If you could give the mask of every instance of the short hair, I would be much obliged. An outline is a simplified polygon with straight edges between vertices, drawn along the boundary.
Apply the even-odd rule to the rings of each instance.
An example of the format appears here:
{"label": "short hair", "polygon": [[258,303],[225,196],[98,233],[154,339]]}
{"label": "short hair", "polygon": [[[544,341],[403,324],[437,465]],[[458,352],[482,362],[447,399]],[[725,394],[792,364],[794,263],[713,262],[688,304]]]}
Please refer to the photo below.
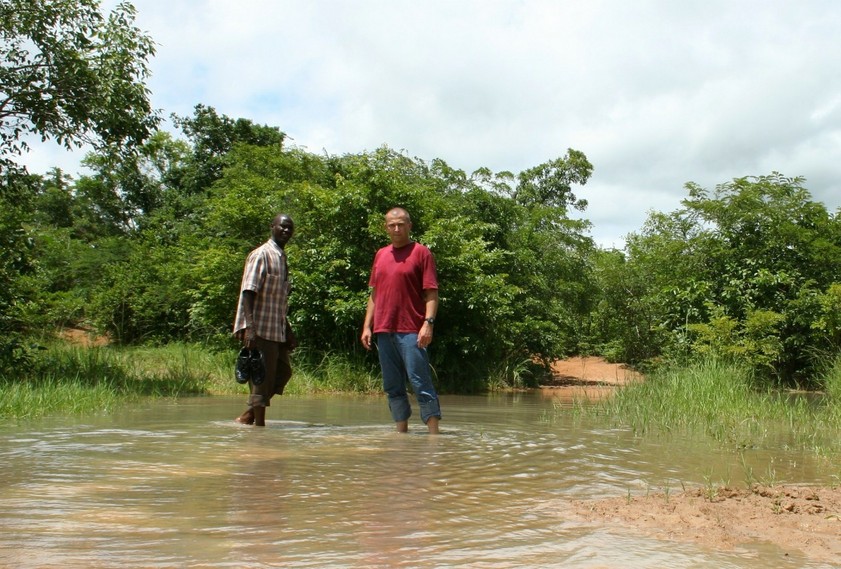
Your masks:
{"label": "short hair", "polygon": [[399,206],[391,207],[387,212],[385,217],[387,217],[393,213],[398,212],[402,213],[405,217],[407,221],[411,222],[411,217],[408,211],[404,208]]}

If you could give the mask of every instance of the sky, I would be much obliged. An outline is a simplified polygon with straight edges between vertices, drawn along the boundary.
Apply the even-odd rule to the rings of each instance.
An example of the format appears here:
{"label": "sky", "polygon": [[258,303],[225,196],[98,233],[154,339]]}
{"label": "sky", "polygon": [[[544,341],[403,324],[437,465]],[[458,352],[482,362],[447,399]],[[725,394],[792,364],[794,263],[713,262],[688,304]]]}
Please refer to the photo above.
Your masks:
{"label": "sky", "polygon": [[[651,211],[670,212],[679,209],[689,181],[711,190],[736,178],[779,173],[805,177],[804,186],[833,213],[841,204],[841,2],[834,0],[341,0],[132,0],[137,12],[136,25],[158,43],[148,80],[153,106],[168,115],[190,116],[197,103],[213,107],[221,114],[281,128],[293,145],[314,153],[337,155],[370,151],[384,145],[421,160],[439,159],[469,174],[479,168],[516,173],[564,155],[570,147],[585,154],[594,167],[590,181],[573,192],[590,203],[580,216],[592,222],[590,234],[600,246],[621,248],[628,233],[639,231]],[[52,143],[34,143],[26,165],[39,174],[54,166],[76,175],[82,153],[67,153]],[[108,0],[102,6],[109,11],[117,2]]]}

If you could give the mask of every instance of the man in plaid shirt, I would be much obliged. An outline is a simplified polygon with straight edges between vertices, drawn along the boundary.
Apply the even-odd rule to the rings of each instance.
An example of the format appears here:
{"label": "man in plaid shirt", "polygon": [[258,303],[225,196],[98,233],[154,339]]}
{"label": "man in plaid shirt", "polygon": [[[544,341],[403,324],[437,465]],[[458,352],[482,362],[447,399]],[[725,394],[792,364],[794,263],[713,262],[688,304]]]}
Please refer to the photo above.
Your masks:
{"label": "man in plaid shirt", "polygon": [[266,408],[275,394],[281,395],[292,374],[289,354],[298,345],[287,319],[288,296],[290,288],[286,255],[284,248],[294,232],[294,224],[289,215],[280,213],[271,222],[271,238],[248,255],[245,263],[237,312],[234,327],[234,333],[247,349],[258,349],[262,352],[265,364],[265,380],[258,385],[250,381],[250,393],[247,409],[235,420],[240,423],[265,427]]}

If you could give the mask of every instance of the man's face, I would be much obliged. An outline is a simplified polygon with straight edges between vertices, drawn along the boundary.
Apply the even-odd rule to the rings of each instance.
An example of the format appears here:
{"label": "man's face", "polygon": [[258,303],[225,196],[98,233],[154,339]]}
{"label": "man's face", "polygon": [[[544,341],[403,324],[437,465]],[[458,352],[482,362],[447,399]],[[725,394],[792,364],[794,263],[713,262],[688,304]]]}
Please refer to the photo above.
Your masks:
{"label": "man's face", "polygon": [[285,246],[294,233],[294,224],[291,218],[287,216],[280,216],[273,221],[271,228],[272,239],[281,247]]}
{"label": "man's face", "polygon": [[399,247],[408,244],[410,240],[410,233],[412,224],[402,212],[389,212],[386,217],[385,224],[386,230],[394,246]]}

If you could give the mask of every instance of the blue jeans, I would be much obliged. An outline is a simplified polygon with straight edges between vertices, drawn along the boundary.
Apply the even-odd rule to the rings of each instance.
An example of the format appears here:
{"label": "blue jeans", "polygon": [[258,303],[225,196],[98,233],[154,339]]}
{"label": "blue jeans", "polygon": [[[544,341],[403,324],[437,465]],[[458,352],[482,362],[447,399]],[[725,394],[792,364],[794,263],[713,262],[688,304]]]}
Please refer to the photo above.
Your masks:
{"label": "blue jeans", "polygon": [[407,421],[412,414],[405,383],[410,382],[420,408],[421,418],[425,424],[430,417],[441,417],[439,400],[431,379],[431,370],[426,349],[417,347],[418,333],[378,333],[376,340],[383,377],[383,387],[388,396],[389,408],[394,422]]}

